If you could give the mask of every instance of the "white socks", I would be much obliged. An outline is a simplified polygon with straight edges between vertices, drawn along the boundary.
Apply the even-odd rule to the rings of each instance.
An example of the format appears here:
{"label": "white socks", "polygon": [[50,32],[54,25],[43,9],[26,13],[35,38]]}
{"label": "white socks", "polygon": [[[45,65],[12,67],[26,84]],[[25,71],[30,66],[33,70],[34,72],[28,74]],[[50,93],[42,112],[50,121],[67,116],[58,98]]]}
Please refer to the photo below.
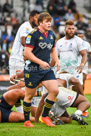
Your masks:
{"label": "white socks", "polygon": [[80,110],[76,110],[75,114],[80,115],[82,115],[82,111]]}
{"label": "white socks", "polygon": [[23,111],[23,106],[18,106],[20,107],[16,107],[17,112],[21,113],[25,113]]}

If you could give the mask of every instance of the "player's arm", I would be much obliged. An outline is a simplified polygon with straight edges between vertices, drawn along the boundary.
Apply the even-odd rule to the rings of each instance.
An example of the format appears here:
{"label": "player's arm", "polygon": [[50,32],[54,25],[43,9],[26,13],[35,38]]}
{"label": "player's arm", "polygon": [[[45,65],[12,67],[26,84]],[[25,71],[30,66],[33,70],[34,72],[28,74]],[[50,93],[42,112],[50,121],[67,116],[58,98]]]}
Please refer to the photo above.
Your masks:
{"label": "player's arm", "polygon": [[21,40],[21,43],[24,47],[25,45],[25,37],[23,36],[19,39]]}
{"label": "player's arm", "polygon": [[85,49],[86,50],[81,50],[80,53],[82,57],[80,66],[77,67],[77,72],[81,73],[85,64],[87,60],[87,50]]}
{"label": "player's arm", "polygon": [[38,106],[37,110],[35,114],[35,122],[38,123],[39,123],[39,118],[42,112],[44,104],[44,95],[43,95]]}
{"label": "player's arm", "polygon": [[50,68],[49,64],[48,63],[41,60],[34,55],[32,51],[33,51],[33,48],[29,47],[25,47],[24,52],[24,56],[29,60],[35,63],[40,65],[43,69],[47,69]]}
{"label": "player's arm", "polygon": [[60,70],[60,64],[59,59],[55,48],[56,47],[52,48],[51,55],[52,60],[50,61],[54,61],[55,65],[56,67],[57,65],[57,71]]}
{"label": "player's arm", "polygon": [[25,87],[25,83],[22,81],[18,82],[17,84],[13,85],[11,85],[8,89],[8,91],[14,89],[19,89],[23,87]]}
{"label": "player's arm", "polygon": [[21,72],[16,74],[17,75],[14,75],[9,79],[14,82],[16,78],[17,79],[20,78],[24,78],[24,70],[22,71]]}

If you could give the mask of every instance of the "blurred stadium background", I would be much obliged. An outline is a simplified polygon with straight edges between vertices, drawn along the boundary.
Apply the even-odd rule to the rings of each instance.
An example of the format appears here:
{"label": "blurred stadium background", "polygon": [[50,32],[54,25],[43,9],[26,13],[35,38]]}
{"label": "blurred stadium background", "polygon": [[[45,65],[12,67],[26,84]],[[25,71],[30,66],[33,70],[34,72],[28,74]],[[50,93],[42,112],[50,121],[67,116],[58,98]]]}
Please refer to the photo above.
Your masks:
{"label": "blurred stadium background", "polygon": [[[64,36],[64,25],[66,20],[70,19],[75,21],[75,25],[77,29],[77,31],[81,31],[84,35],[84,39],[90,43],[91,45],[91,0],[0,0],[0,93],[3,93],[3,91],[6,91],[9,85],[9,70],[8,65],[9,57],[11,53],[13,42],[17,31],[19,27],[24,21],[28,20],[29,15],[31,11],[35,9],[41,12],[43,11],[47,11],[52,15],[53,19],[52,24],[52,28],[56,35],[56,40]],[[91,57],[89,54],[88,56],[89,70],[89,75],[91,72]],[[88,84],[91,84],[91,79],[89,81],[90,83]]]}

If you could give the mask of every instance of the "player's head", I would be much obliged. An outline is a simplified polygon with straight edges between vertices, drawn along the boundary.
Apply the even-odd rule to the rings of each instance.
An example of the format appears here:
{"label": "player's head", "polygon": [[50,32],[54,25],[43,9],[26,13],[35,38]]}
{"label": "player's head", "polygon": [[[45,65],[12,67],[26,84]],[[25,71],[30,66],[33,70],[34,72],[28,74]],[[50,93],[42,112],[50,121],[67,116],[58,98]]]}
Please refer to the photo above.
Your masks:
{"label": "player's head", "polygon": [[35,10],[31,11],[31,12],[29,16],[29,21],[32,26],[32,27],[36,27],[38,24],[38,20],[39,12]]}
{"label": "player's head", "polygon": [[69,20],[65,22],[65,34],[68,39],[70,39],[74,37],[76,30],[75,25],[74,27],[74,22],[71,20]]}
{"label": "player's head", "polygon": [[48,31],[49,30],[51,29],[51,22],[52,18],[50,14],[46,12],[42,12],[42,14],[41,12],[38,18],[38,23],[39,27],[43,29]]}
{"label": "player's head", "polygon": [[84,39],[84,32],[82,31],[78,31],[77,34],[77,36],[81,38],[82,39]]}

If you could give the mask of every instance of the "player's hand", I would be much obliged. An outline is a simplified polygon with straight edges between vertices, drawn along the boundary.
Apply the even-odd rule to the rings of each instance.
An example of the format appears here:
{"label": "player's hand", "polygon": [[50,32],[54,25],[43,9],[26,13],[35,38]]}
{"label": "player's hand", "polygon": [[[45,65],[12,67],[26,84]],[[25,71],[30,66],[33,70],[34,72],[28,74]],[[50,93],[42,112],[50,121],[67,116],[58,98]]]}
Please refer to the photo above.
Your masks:
{"label": "player's hand", "polygon": [[82,72],[83,68],[83,66],[78,66],[76,69],[76,71],[80,74]]}
{"label": "player's hand", "polygon": [[61,67],[60,68],[60,64],[59,59],[55,64],[56,68],[57,67],[56,71],[59,71]]}
{"label": "player's hand", "polygon": [[16,75],[14,75],[9,79],[13,82],[15,82],[15,78],[16,79],[19,77]]}
{"label": "player's hand", "polygon": [[44,70],[46,70],[50,68],[50,65],[46,62],[43,61],[40,65],[40,67]]}

